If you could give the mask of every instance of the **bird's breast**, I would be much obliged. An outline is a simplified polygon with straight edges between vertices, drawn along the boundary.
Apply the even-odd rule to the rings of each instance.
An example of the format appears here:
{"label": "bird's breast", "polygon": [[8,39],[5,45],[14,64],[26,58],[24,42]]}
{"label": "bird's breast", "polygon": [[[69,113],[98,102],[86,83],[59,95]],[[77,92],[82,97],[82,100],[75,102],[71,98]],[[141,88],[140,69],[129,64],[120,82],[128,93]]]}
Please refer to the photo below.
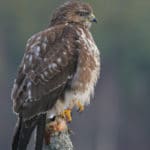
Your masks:
{"label": "bird's breast", "polygon": [[81,28],[80,27],[77,31],[77,33],[79,36],[80,37],[78,42],[80,43],[81,47],[78,60],[77,69],[75,74],[71,83],[71,90],[65,92],[65,98],[67,101],[70,100],[80,101],[81,104],[89,104],[91,95],[95,94],[94,93],[94,87],[96,83],[99,76],[100,70],[100,56],[99,51],[95,43],[91,34],[88,30],[84,30]]}

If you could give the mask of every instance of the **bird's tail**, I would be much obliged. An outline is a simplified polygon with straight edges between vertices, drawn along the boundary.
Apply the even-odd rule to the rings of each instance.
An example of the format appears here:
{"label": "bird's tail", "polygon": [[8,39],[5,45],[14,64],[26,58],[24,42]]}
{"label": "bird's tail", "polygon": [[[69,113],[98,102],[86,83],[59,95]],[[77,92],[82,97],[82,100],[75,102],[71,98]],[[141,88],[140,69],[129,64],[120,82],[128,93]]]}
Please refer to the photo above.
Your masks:
{"label": "bird's tail", "polygon": [[22,117],[19,117],[15,128],[15,132],[13,136],[12,145],[12,150],[17,150],[18,148],[19,138],[21,127],[22,121]]}
{"label": "bird's tail", "polygon": [[12,150],[26,150],[27,148],[27,146],[30,140],[30,138],[34,129],[36,128],[34,127],[37,127],[36,134],[36,139],[35,150],[42,150],[43,142],[44,132],[45,128],[46,114],[43,114],[39,115],[39,116],[32,119],[31,120],[23,121],[22,117],[19,117],[19,118],[16,128],[15,133],[13,137],[12,146]]}

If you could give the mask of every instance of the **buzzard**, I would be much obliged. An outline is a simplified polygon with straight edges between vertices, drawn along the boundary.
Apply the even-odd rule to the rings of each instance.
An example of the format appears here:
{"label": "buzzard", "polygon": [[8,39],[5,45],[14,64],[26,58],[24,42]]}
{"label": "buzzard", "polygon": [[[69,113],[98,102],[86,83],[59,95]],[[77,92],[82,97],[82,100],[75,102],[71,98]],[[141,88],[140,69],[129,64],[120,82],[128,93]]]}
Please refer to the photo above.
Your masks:
{"label": "buzzard", "polygon": [[36,128],[36,133],[37,131],[35,150],[42,150],[43,137],[45,125],[46,115],[55,116],[60,115],[65,109],[72,109],[75,105],[81,109],[85,105],[90,103],[90,98],[93,94],[95,85],[99,76],[100,68],[100,62],[99,51],[89,30],[91,26],[92,22],[96,22],[96,19],[93,13],[92,7],[88,4],[80,1],[68,1],[59,7],[54,13],[48,28],[32,36],[27,42],[25,52],[16,77],[12,91],[11,98],[13,101],[13,106],[14,112],[18,115],[18,119],[12,145],[12,150],[26,150],[28,144],[33,130]]}

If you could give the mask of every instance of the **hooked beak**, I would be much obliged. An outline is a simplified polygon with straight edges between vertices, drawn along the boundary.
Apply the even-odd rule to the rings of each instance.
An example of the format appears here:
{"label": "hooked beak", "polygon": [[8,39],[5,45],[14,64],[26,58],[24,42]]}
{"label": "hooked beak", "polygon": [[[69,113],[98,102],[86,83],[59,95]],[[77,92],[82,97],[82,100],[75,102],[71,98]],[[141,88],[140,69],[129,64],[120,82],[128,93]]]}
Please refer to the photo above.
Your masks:
{"label": "hooked beak", "polygon": [[97,20],[94,14],[92,13],[89,18],[90,22],[94,22],[97,23]]}

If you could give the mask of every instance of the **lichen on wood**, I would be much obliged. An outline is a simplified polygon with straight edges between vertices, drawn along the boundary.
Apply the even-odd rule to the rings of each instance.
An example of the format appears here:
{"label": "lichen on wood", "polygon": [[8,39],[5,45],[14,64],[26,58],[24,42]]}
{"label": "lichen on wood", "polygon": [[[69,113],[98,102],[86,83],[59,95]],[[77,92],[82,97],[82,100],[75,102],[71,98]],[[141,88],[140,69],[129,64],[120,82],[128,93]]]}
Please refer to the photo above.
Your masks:
{"label": "lichen on wood", "polygon": [[65,119],[60,117],[56,117],[58,118],[55,118],[55,120],[51,121],[48,122],[46,126],[46,130],[47,134],[49,134],[50,135],[48,139],[46,140],[49,140],[49,143],[45,142],[48,144],[44,144],[43,149],[44,150],[73,150],[73,145],[70,137],[70,133],[68,129],[67,124]]}

